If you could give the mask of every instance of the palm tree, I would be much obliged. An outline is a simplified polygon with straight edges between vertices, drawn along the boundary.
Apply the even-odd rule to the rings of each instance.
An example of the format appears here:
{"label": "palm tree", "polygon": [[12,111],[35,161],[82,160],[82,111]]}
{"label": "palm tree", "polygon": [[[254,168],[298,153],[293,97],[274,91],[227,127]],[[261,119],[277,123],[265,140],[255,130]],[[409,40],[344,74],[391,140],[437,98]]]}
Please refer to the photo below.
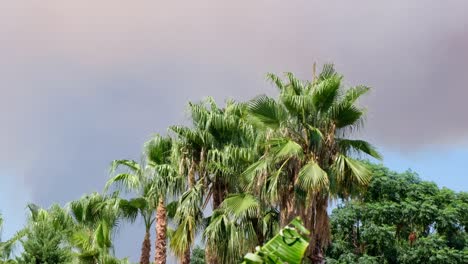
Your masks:
{"label": "palm tree", "polygon": [[21,255],[17,260],[21,263],[70,263],[73,258],[70,241],[70,235],[73,231],[71,217],[60,206],[55,205],[47,210],[40,208],[33,204],[28,205],[30,213],[28,224],[24,230],[25,234],[20,241],[22,245],[23,251]]}
{"label": "palm tree", "polygon": [[145,154],[148,160],[148,164],[153,171],[152,186],[150,193],[150,197],[154,197],[154,201],[157,201],[156,216],[156,233],[157,237],[155,243],[155,264],[165,264],[167,255],[167,213],[166,204],[169,198],[175,197],[183,188],[181,179],[179,177],[176,152],[173,146],[173,140],[168,137],[164,137],[157,135],[145,144]]}
{"label": "palm tree", "polygon": [[113,237],[120,218],[123,216],[120,206],[121,201],[118,197],[118,192],[109,197],[103,196],[97,193],[93,193],[85,196],[75,201],[73,201],[68,205],[70,213],[74,222],[74,231],[71,240],[74,248],[78,250],[78,257],[81,263],[114,263],[119,262],[112,255],[110,251],[113,249]]}
{"label": "palm tree", "polygon": [[122,200],[119,205],[127,217],[132,221],[136,219],[137,214],[141,215],[145,226],[145,234],[142,246],[140,260],[140,264],[150,264],[150,258],[151,246],[150,233],[151,227],[155,219],[154,214],[156,203],[152,194],[153,182],[153,171],[150,167],[139,164],[135,161],[131,160],[113,160],[111,167],[111,174],[115,174],[115,171],[120,167],[125,167],[126,171],[112,176],[106,184],[105,189],[106,191],[111,186],[115,186],[119,189],[128,192],[135,192],[137,197],[129,200]]}
{"label": "palm tree", "polygon": [[366,154],[376,158],[381,157],[367,141],[348,139],[348,135],[363,125],[364,109],[357,107],[355,102],[370,89],[364,86],[358,86],[346,90],[341,86],[342,76],[336,73],[332,65],[325,65],[320,75],[311,82],[300,81],[291,73],[286,74],[288,82],[284,82],[277,75],[269,74],[268,78],[276,85],[280,93],[278,101],[266,96],[260,96],[249,102],[249,111],[252,123],[265,135],[265,147],[262,157],[245,171],[245,175],[251,180],[251,190],[262,185],[260,197],[279,207],[281,227],[298,215],[305,220],[305,225],[312,233],[308,254],[312,261],[319,263],[323,262],[323,248],[329,244],[330,232],[327,212],[328,200],[332,198],[349,198],[368,184],[371,176],[365,165],[351,156],[355,154]]}
{"label": "palm tree", "polygon": [[191,128],[179,126],[173,126],[169,128],[177,135],[178,139],[173,149],[173,161],[179,163],[178,175],[186,175],[185,180],[186,190],[179,200],[175,217],[177,227],[172,237],[170,246],[182,264],[186,264],[190,263],[191,249],[195,240],[197,230],[202,222],[203,215],[202,208],[207,175],[206,164],[207,151],[213,144],[213,136],[205,129]]}
{"label": "palm tree", "polygon": [[[201,191],[204,202],[194,206],[204,207],[210,203],[213,210],[217,209],[229,194],[242,191],[238,176],[255,158],[253,149],[255,134],[253,127],[246,121],[247,105],[229,101],[224,108],[219,108],[211,97],[198,104],[189,103],[189,107],[193,128],[175,126],[171,128],[180,141],[180,163],[186,166],[182,169],[188,176],[187,182],[189,187],[194,185],[197,176],[203,187]],[[207,246],[205,255],[209,263],[216,263],[217,254],[218,250]],[[183,256],[189,256],[188,252]],[[207,243],[214,246],[214,243]]]}
{"label": "palm tree", "polygon": [[[215,257],[216,263],[239,263],[242,257],[246,252],[254,250],[256,245],[260,245],[270,238],[279,230],[278,219],[278,212],[272,207],[264,203],[254,195],[248,193],[230,194],[222,203],[218,209],[214,211],[204,232],[203,237],[205,241],[205,246],[210,247]],[[208,262],[213,264],[213,258]]]}

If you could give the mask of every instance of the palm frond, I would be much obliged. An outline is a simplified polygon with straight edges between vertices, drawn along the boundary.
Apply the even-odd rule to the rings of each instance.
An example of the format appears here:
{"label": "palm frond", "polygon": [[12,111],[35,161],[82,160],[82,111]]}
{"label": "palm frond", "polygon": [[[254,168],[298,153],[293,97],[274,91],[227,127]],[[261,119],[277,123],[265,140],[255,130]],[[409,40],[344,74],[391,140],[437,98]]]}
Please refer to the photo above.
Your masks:
{"label": "palm frond", "polygon": [[370,171],[364,163],[360,161],[350,158],[341,154],[337,156],[332,168],[335,175],[338,183],[345,185],[351,186],[352,185],[365,186],[371,181],[372,175]]}
{"label": "palm frond", "polygon": [[329,187],[329,181],[327,173],[319,166],[319,164],[314,161],[311,161],[304,165],[299,172],[297,182],[296,184],[303,190],[313,192],[321,190],[327,190]]}
{"label": "palm frond", "polygon": [[335,75],[336,73],[335,69],[333,64],[324,64],[321,72],[318,77],[319,81],[327,79]]}
{"label": "palm frond", "polygon": [[382,155],[378,152],[376,148],[369,143],[365,141],[361,140],[341,139],[336,139],[337,143],[341,151],[344,153],[356,152],[357,154],[362,153],[364,153],[378,160],[382,160]]}
{"label": "palm frond", "polygon": [[303,150],[301,146],[296,142],[288,138],[274,138],[269,140],[268,145],[272,146],[271,150],[274,154],[276,160],[282,160],[287,158],[296,157],[300,158],[303,154]]}
{"label": "palm frond", "polygon": [[352,104],[356,102],[360,97],[368,92],[369,92],[370,89],[371,88],[363,85],[358,85],[360,86],[353,87],[347,90],[343,98],[343,101],[349,103],[347,104]]}
{"label": "palm frond", "polygon": [[114,176],[110,179],[107,182],[104,188],[105,191],[109,190],[109,188],[113,185],[115,185],[118,189],[122,189],[128,192],[136,190],[141,187],[141,180],[139,176],[135,174],[123,173]]}
{"label": "palm frond", "polygon": [[117,169],[122,166],[124,167],[133,173],[138,173],[141,169],[140,165],[135,161],[131,160],[127,160],[123,159],[125,160],[116,160],[112,161],[110,168],[110,172],[112,175],[115,171]]}
{"label": "palm frond", "polygon": [[254,196],[250,194],[244,193],[240,193],[238,194],[233,194],[226,198],[221,205],[221,209],[222,207],[227,212],[232,215],[233,219],[246,219],[258,217],[260,210],[260,201]]}
{"label": "palm frond", "polygon": [[267,73],[266,78],[269,81],[275,84],[276,86],[279,90],[283,90],[284,88],[284,84],[280,77],[272,73]]}
{"label": "palm frond", "polygon": [[280,127],[283,122],[284,122],[286,117],[286,113],[282,107],[282,106],[278,104],[275,100],[266,96],[259,96],[249,102],[249,113],[257,120],[262,124],[267,127],[272,128],[276,128]]}
{"label": "palm frond", "polygon": [[328,111],[333,104],[338,100],[341,83],[341,76],[334,75],[320,81],[313,91],[313,101],[315,109],[323,112]]}

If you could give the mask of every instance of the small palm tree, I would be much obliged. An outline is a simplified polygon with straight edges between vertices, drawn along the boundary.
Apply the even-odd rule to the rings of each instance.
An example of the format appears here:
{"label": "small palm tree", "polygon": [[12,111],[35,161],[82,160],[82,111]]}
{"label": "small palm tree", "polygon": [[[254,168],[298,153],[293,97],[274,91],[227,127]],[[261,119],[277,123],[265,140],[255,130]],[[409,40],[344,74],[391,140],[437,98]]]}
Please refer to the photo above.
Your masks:
{"label": "small palm tree", "polygon": [[[111,186],[117,187],[117,189],[135,193],[136,197],[129,200],[122,200],[120,203],[120,207],[127,219],[134,221],[138,214],[142,217],[145,227],[145,234],[142,246],[140,260],[140,264],[149,264],[151,247],[150,232],[152,224],[155,220],[154,213],[156,207],[156,203],[151,191],[153,187],[153,170],[147,166],[138,163],[132,160],[113,160],[111,167],[111,175],[113,175],[106,184],[105,188],[106,192]],[[124,167],[126,171],[122,173],[114,174],[119,167]]]}
{"label": "small palm tree", "polygon": [[120,209],[120,199],[117,192],[109,197],[103,196],[97,193],[93,193],[85,196],[75,201],[73,201],[68,205],[70,213],[74,222],[74,231],[72,234],[71,241],[75,249],[79,252],[77,258],[83,263],[113,263],[117,260],[110,254],[113,249],[113,237],[120,218],[122,217],[122,212]]}
{"label": "small palm tree", "polygon": [[173,198],[180,193],[183,188],[183,182],[178,171],[177,156],[176,147],[174,147],[174,141],[168,137],[163,137],[159,135],[155,135],[152,139],[145,144],[145,154],[148,161],[148,166],[153,170],[152,181],[152,187],[150,191],[150,197],[154,197],[154,201],[157,201],[156,214],[156,234],[157,236],[155,244],[155,264],[165,264],[167,256],[167,212],[166,205],[171,197]]}
{"label": "small palm tree", "polygon": [[[156,264],[165,264],[167,256],[166,250],[167,233],[167,215],[166,204],[169,198],[174,197],[183,187],[178,174],[178,167],[173,160],[174,153],[171,138],[155,135],[151,140],[145,143],[144,152],[145,161],[141,165],[135,161],[129,160],[116,160],[112,162],[111,173],[113,175],[106,185],[105,190],[109,190],[109,187],[114,186],[118,189],[133,193],[136,197],[129,200],[121,200],[120,205],[123,213],[129,220],[134,220],[138,214],[141,215],[145,224],[145,237],[143,241],[140,263],[146,264],[150,262],[150,254],[151,248],[150,233],[151,227],[156,220],[155,260]],[[117,168],[124,168],[124,172],[116,174]]]}
{"label": "small palm tree", "polygon": [[23,250],[21,256],[17,257],[20,263],[56,263],[69,262],[73,259],[70,241],[70,235],[73,229],[72,227],[73,223],[65,210],[58,205],[54,205],[47,210],[41,208],[33,204],[28,204],[29,213],[28,222],[25,228],[19,231],[11,241],[17,241],[21,243]]}

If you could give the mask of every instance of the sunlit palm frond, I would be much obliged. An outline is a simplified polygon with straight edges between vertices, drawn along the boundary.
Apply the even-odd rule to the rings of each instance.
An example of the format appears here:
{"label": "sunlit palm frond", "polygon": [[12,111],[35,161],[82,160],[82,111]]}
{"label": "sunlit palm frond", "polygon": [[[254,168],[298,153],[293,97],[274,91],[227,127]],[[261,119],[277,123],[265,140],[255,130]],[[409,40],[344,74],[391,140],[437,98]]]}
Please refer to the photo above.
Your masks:
{"label": "sunlit palm frond", "polygon": [[233,194],[227,197],[220,206],[228,213],[231,214],[234,219],[240,219],[240,220],[244,219],[254,218],[259,216],[261,207],[260,201],[254,196],[250,194],[244,193],[237,194]]}

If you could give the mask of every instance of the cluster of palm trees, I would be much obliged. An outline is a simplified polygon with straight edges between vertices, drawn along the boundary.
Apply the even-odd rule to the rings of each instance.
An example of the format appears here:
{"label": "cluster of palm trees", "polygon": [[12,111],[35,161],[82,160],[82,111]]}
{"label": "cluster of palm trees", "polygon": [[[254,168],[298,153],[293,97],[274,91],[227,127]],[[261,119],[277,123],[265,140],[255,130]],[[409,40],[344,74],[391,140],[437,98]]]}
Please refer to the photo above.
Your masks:
{"label": "cluster of palm trees", "polygon": [[[122,218],[129,217],[120,209],[122,200],[115,194],[107,197],[97,193],[92,193],[68,204],[64,208],[54,204],[47,210],[33,204],[28,204],[29,217],[27,226],[16,233],[10,240],[0,243],[0,263],[87,263],[92,264],[96,263],[117,264],[129,263],[125,260],[119,260],[113,256],[113,239],[117,225]],[[24,252],[15,260],[11,257],[16,243],[21,243]]]}
{"label": "cluster of palm trees", "polygon": [[281,228],[297,217],[301,218],[305,226],[311,233],[306,257],[313,263],[323,263],[325,249],[330,241],[330,230],[327,210],[329,201],[336,199],[348,199],[360,193],[370,181],[371,174],[365,164],[357,158],[361,153],[379,159],[379,153],[368,142],[349,138],[350,134],[362,126],[365,110],[356,105],[356,101],[370,89],[365,86],[345,88],[342,83],[343,77],[335,71],[333,65],[324,65],[323,70],[310,81],[301,81],[292,74],[287,72],[284,80],[273,74],[267,74],[268,79],[278,88],[279,95],[276,99],[263,95],[246,102],[227,101],[221,108],[211,97],[197,104],[189,103],[192,126],[170,126],[168,136],[157,135],[145,144],[142,162],[119,160],[112,162],[111,177],[106,186],[104,195],[94,194],[71,203],[68,216],[80,232],[72,232],[73,246],[79,246],[82,257],[89,256],[99,263],[104,263],[106,256],[111,256],[113,229],[121,218],[133,220],[140,216],[143,220],[146,232],[142,244],[140,263],[150,263],[151,243],[151,227],[155,225],[154,263],[165,264],[168,248],[174,253],[182,264],[190,263],[191,250],[199,237],[204,241],[206,262],[212,264],[239,263],[244,255],[274,236]]}

